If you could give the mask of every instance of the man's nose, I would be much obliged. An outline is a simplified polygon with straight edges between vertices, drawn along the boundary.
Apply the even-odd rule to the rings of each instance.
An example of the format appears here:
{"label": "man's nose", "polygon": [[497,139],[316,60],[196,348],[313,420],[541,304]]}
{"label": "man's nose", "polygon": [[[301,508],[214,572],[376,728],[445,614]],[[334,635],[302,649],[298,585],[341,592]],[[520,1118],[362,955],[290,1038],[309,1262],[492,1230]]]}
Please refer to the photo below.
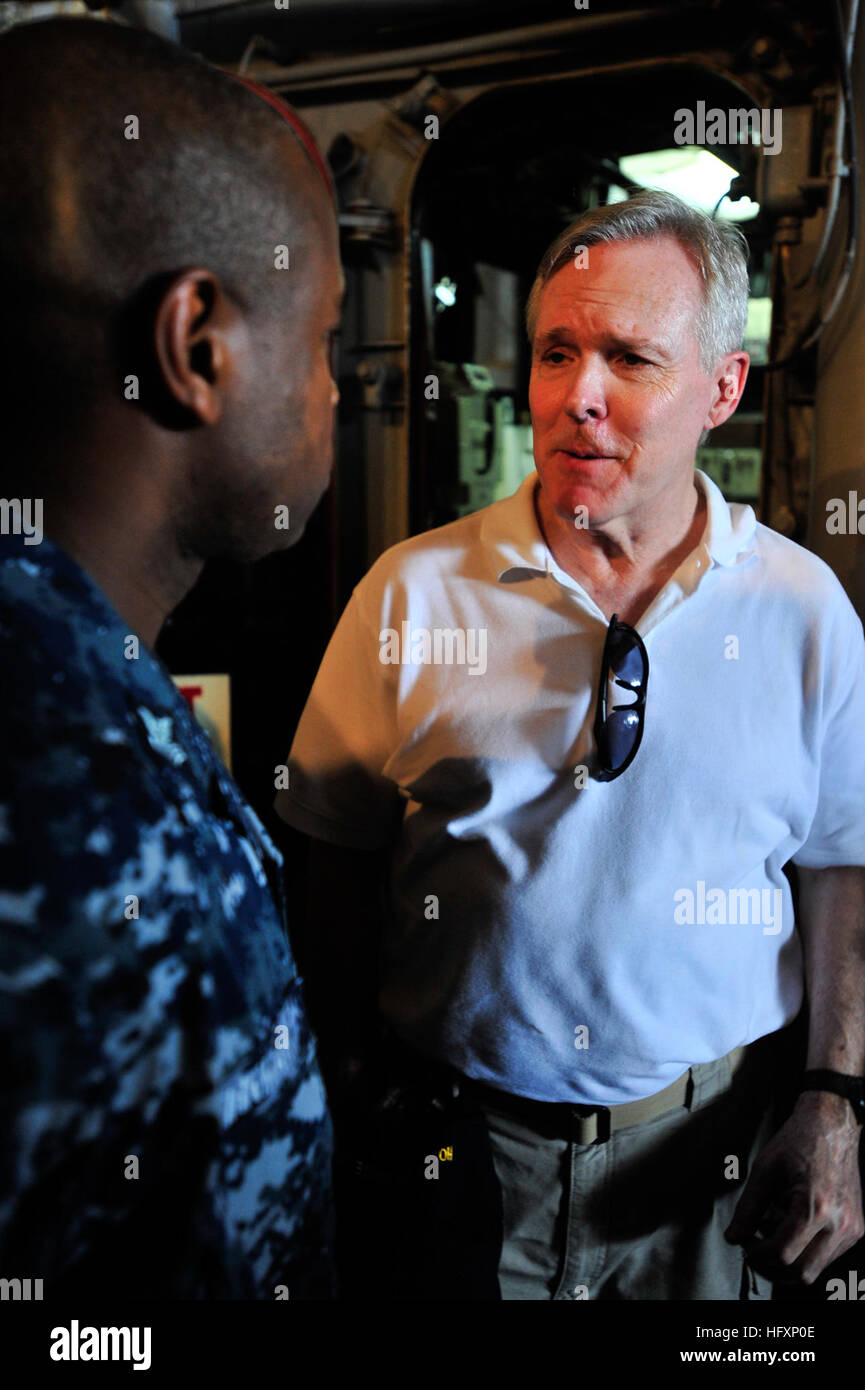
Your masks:
{"label": "man's nose", "polygon": [[567,393],[563,404],[566,412],[580,422],[590,417],[597,418],[605,418],[607,410],[602,368],[600,364],[584,358],[576,361],[568,385]]}

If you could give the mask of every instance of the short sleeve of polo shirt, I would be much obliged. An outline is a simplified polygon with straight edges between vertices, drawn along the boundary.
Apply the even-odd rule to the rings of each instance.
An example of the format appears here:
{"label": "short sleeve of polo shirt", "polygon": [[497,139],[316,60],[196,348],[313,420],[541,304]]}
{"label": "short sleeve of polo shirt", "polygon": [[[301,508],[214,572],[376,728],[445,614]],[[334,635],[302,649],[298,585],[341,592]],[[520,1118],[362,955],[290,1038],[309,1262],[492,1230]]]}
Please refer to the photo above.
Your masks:
{"label": "short sleeve of polo shirt", "polygon": [[793,858],[793,863],[806,868],[865,866],[865,637],[860,619],[839,583],[832,639],[823,660],[819,741],[819,792],[815,813],[805,841]]}
{"label": "short sleeve of polo shirt", "polygon": [[274,806],[283,820],[308,836],[346,847],[373,850],[389,845],[401,802],[397,785],[383,772],[397,744],[395,711],[396,689],[391,667],[379,662],[378,628],[366,614],[360,592],[355,589],[329,643],[298,726],[289,757],[289,788],[278,793]]}

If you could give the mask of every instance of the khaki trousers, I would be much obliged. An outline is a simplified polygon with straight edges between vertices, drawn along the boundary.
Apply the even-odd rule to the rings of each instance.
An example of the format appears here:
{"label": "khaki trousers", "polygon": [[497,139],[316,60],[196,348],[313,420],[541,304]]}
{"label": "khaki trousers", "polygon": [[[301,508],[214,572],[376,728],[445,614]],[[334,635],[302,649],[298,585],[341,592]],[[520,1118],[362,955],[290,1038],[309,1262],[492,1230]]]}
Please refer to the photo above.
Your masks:
{"label": "khaki trousers", "polygon": [[561,1136],[561,1123],[531,1123],[496,1106],[485,1087],[480,1104],[488,1123],[494,1167],[502,1192],[504,1236],[498,1275],[503,1300],[769,1300],[772,1285],[747,1265],[742,1250],[723,1238],[754,1158],[778,1125],[771,1103],[783,1076],[789,1077],[790,1029],[784,1029],[750,1045],[734,1077],[727,1058],[692,1067],[688,1103],[665,1115],[614,1133],[604,1141],[581,1145]]}

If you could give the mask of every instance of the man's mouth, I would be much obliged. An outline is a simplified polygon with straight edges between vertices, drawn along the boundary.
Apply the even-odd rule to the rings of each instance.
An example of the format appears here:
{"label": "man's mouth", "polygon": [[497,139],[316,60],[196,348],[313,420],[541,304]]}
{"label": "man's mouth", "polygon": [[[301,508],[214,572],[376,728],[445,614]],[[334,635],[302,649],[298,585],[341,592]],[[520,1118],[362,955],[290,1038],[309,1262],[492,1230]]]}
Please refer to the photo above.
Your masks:
{"label": "man's mouth", "polygon": [[561,449],[557,451],[570,457],[582,460],[595,460],[600,459],[607,460],[613,457],[611,455],[593,451],[583,450],[578,451],[566,449]]}

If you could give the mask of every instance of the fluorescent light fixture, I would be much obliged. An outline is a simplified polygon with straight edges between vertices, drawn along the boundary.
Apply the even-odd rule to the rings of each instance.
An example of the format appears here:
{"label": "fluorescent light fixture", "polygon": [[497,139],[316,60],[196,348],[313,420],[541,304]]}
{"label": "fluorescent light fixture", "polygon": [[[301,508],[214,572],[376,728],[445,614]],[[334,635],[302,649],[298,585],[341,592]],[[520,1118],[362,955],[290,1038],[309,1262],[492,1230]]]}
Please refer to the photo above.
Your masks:
{"label": "fluorescent light fixture", "polygon": [[[646,187],[661,189],[676,194],[691,206],[710,213],[725,195],[738,171],[703,147],[686,146],[626,156],[619,160],[620,169],[632,181]],[[746,197],[734,202],[724,201],[719,208],[719,213],[727,221],[741,222],[755,218],[759,212],[759,204]],[[619,190],[614,186],[611,192],[610,202],[620,201]]]}

